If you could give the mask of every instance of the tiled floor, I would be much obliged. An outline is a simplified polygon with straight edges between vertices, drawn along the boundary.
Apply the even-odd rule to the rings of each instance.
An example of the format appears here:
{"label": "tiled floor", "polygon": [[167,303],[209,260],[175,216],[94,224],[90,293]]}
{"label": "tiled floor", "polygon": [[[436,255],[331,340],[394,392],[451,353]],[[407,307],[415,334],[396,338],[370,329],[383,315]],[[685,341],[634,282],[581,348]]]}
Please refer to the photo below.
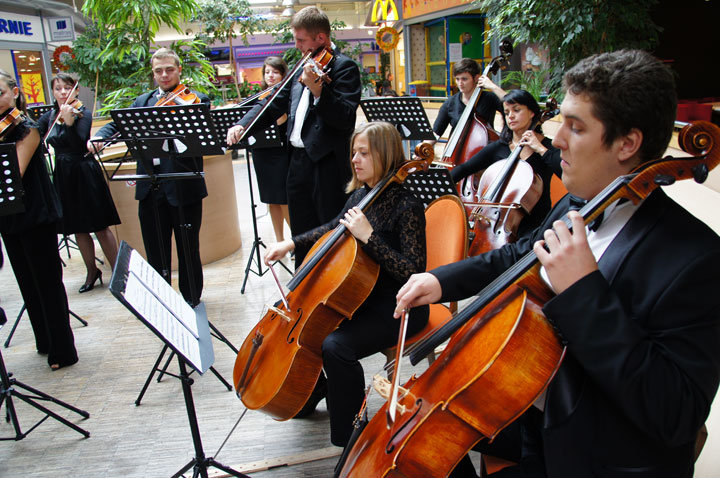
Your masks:
{"label": "tiled floor", "polygon": [[[61,414],[92,433],[88,439],[51,419],[43,423],[24,440],[0,442],[0,477],[169,477],[191,459],[194,453],[179,380],[169,377],[151,384],[140,406],[135,406],[134,401],[161,347],[160,342],[109,293],[106,285],[85,294],[76,293],[86,274],[79,254],[73,250],[70,260],[63,251],[62,257],[66,260],[65,281],[71,309],[90,323],[86,328],[72,320],[80,362],[72,367],[51,373],[43,356],[36,355],[33,336],[26,315],[22,320],[9,348],[1,350],[7,367],[21,381],[88,411],[91,417],[85,420],[61,409]],[[192,388],[205,453],[228,465],[242,470],[249,463],[317,451],[332,454],[340,452],[329,443],[328,417],[324,401],[310,419],[277,422],[258,412],[249,411],[218,456],[217,450],[243,411],[242,403],[210,373],[196,379]],[[205,284],[203,298],[210,319],[237,347],[259,317],[265,304],[278,299],[270,273],[261,277],[251,274],[245,294],[240,294],[248,252],[253,240],[249,217],[246,168],[241,162],[235,162],[235,171],[244,248],[223,260],[204,266]],[[255,477],[318,477],[331,476],[336,456],[299,465],[285,466],[251,474]],[[22,302],[10,266],[6,265],[0,272],[0,304],[8,314],[10,322],[0,333],[3,343]],[[720,477],[720,462],[716,455],[719,430],[713,426],[714,415],[709,423],[710,438],[698,465],[697,478]],[[227,380],[231,380],[235,355],[227,346],[214,339],[215,367]],[[22,427],[25,431],[40,416],[35,410],[15,400]],[[269,218],[261,204],[258,208],[260,235],[267,242],[274,240]],[[383,360],[378,356],[363,361],[368,378],[380,370]],[[13,435],[13,429],[0,420],[0,436]],[[403,375],[423,371],[424,361],[416,370],[405,367]],[[371,404],[371,411],[377,410],[380,403],[376,395]],[[290,275],[281,270],[281,280],[286,281]],[[110,271],[104,266],[105,280]]]}

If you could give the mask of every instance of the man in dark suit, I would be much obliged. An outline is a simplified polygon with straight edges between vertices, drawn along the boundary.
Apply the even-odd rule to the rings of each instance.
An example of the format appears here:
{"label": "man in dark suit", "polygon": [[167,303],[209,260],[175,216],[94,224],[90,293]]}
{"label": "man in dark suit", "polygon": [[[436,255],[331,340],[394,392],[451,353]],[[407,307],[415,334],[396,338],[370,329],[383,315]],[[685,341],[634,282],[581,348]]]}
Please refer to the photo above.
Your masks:
{"label": "man in dark suit", "polygon": [[[138,210],[142,235],[148,263],[171,283],[171,236],[174,232],[178,256],[179,288],[185,300],[194,307],[200,302],[203,285],[203,274],[199,248],[199,234],[202,218],[202,199],[208,195],[204,179],[200,175],[196,178],[172,180],[161,179],[156,184],[146,180],[137,181],[135,197],[139,202]],[[154,106],[160,99],[168,96],[180,83],[182,68],[178,55],[170,49],[162,48],[154,53],[151,60],[154,78],[159,88],[140,96],[132,103],[131,108]],[[172,160],[168,157],[153,159],[153,172],[159,174],[198,171],[203,169],[202,158],[188,158]],[[88,150],[92,152],[98,144],[92,140],[108,138],[119,131],[113,121],[99,130],[87,143]],[[137,161],[137,174],[147,174],[144,163]],[[208,96],[192,91],[203,102],[209,102]],[[173,100],[174,104],[182,104],[182,98]],[[183,234],[187,237],[187,249],[183,240]]]}
{"label": "man in dark suit", "polygon": [[[571,195],[562,199],[533,237],[473,258],[412,277],[398,293],[398,308],[467,297],[476,293],[525,254],[534,251],[543,267],[541,274],[557,295],[542,308],[568,350],[565,358],[543,397],[521,419],[520,464],[491,475],[499,477],[617,477],[690,478],[693,474],[695,440],[708,415],[720,378],[720,276],[720,237],[657,189],[639,204],[618,200],[608,207],[598,229],[586,228],[579,214],[571,209]],[[563,123],[552,143],[562,151],[563,182],[572,196],[587,200],[596,196],[615,179],[645,162],[661,157],[671,137],[676,108],[673,74],[655,58],[641,51],[622,51],[589,57],[568,71],[563,79],[566,95],[561,108]],[[559,220],[569,216],[572,230]]]}
{"label": "man in dark suit", "polygon": [[[263,130],[284,114],[288,114],[287,131],[291,157],[287,181],[287,190],[291,232],[295,236],[328,222],[339,213],[347,198],[345,188],[351,176],[349,141],[355,126],[357,108],[361,94],[360,74],[356,63],[335,49],[328,74],[330,82],[326,83],[321,80],[310,64],[306,64],[284,87],[253,127],[252,131]],[[294,15],[290,25],[294,35],[296,47],[304,54],[315,51],[322,47],[331,48],[330,23],[326,14],[313,6],[304,8]],[[236,143],[244,129],[263,107],[263,101],[228,131],[227,141],[229,145]],[[301,263],[308,250],[298,247],[295,251],[296,266]]]}

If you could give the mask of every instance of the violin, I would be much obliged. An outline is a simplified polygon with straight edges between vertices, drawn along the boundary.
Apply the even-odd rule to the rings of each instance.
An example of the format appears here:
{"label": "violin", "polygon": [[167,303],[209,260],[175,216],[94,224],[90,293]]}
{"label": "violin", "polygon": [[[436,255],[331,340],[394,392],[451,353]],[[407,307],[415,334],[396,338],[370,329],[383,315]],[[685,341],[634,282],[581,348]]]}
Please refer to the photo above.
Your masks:
{"label": "violin", "polygon": [[[485,120],[475,115],[475,109],[482,93],[482,87],[476,86],[471,97],[451,134],[439,162],[455,166],[463,163],[473,156],[489,143],[498,140],[499,136],[492,126],[487,124]],[[495,74],[500,69],[505,67],[513,53],[513,47],[509,40],[505,39],[500,44],[500,55],[494,57],[483,71],[483,75]],[[462,202],[473,202],[477,193],[476,179],[474,175],[463,179],[458,188]]]}
{"label": "violin", "polygon": [[[83,118],[83,111],[80,110],[84,105],[79,99],[75,98],[74,100],[64,103],[72,107],[72,113],[75,118]],[[58,112],[58,122],[62,124],[66,122]]]}
{"label": "violin", "polygon": [[200,98],[188,88],[182,84],[180,84],[170,92],[166,92],[166,96],[158,99],[154,106],[161,106],[182,105],[195,104],[200,103]]}
{"label": "violin", "polygon": [[[322,81],[328,85],[331,81],[327,74],[331,63],[334,59],[332,51],[327,46],[323,46],[305,63],[311,65],[313,72],[319,77],[315,79],[315,83]],[[302,77],[298,80],[302,83]]]}
{"label": "violin", "polygon": [[0,121],[0,141],[4,141],[5,137],[25,118],[21,110],[17,108],[12,108],[6,113]]}
{"label": "violin", "polygon": [[[474,300],[441,327],[408,350],[411,363],[416,364],[438,345],[450,338],[445,350],[421,376],[412,378],[399,389],[394,421],[387,420],[387,402],[366,425],[348,453],[337,476],[346,477],[389,476],[446,476],[476,443],[484,439],[492,440],[505,427],[525,412],[546,389],[563,359],[565,351],[542,312],[542,305],[555,295],[539,276],[540,264],[532,250],[479,293]],[[629,174],[617,178],[579,211],[587,225],[618,199],[626,198],[634,203],[644,200],[656,187],[691,178],[703,183],[711,169],[720,164],[720,129],[708,121],[685,126],[678,136],[679,145],[688,153],[701,156],[681,158],[668,157],[643,163]]]}
{"label": "violin", "polygon": [[[468,216],[472,230],[472,237],[468,251],[468,256],[474,256],[500,247],[510,242],[515,242],[520,223],[535,206],[543,193],[543,182],[539,175],[535,174],[530,164],[520,159],[520,154],[525,146],[517,146],[508,158],[495,162],[484,171],[477,187],[477,197],[474,207]],[[555,116],[557,112],[557,101],[549,98],[539,118],[533,120],[528,130],[533,132],[537,126]]]}
{"label": "violin", "polygon": [[[238,352],[233,373],[234,387],[246,408],[259,410],[278,420],[286,420],[296,415],[310,397],[322,368],[321,342],[347,317],[351,317],[370,294],[379,274],[379,265],[363,252],[358,242],[342,224],[321,237],[311,249],[302,265],[287,286],[290,292],[268,310],[246,338]],[[409,174],[428,167],[434,153],[431,145],[420,143],[415,155],[426,159],[406,162],[394,175],[387,176],[370,191],[357,206],[365,211],[392,182],[402,182]]]}

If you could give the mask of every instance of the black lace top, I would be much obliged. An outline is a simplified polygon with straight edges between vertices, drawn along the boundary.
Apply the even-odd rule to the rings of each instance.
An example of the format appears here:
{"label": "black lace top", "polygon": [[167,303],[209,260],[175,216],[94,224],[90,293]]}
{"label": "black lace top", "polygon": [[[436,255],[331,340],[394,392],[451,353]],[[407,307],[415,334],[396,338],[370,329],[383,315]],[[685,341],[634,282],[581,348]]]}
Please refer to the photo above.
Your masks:
{"label": "black lace top", "polygon": [[[25,207],[25,212],[0,217],[0,232],[7,233],[19,233],[42,224],[56,223],[61,217],[61,207],[51,182],[46,164],[42,152],[42,147],[38,146],[22,178],[22,183],[24,191],[23,200]],[[2,143],[14,143],[22,140],[37,126],[32,120],[25,118],[10,132]]]}
{"label": "black lace top", "polygon": [[[76,119],[72,126],[68,126],[63,123],[57,122],[53,128],[47,142],[52,145],[56,155],[72,154],[84,156],[87,153],[86,144],[90,136],[92,121],[92,114],[83,106],[80,111],[84,114]],[[58,114],[58,109],[54,108],[40,117],[38,121],[38,128],[42,138],[44,137]]]}
{"label": "black lace top", "polygon": [[[424,271],[426,267],[425,219],[423,207],[413,194],[397,183],[393,183],[378,197],[364,213],[374,230],[367,243],[361,246],[363,250],[380,265],[380,273],[373,292],[394,297],[401,286],[409,279],[410,275]],[[336,227],[347,210],[356,206],[369,191],[369,187],[365,186],[353,192],[338,216],[326,224],[293,238],[294,244],[309,246],[316,242],[322,235]]]}

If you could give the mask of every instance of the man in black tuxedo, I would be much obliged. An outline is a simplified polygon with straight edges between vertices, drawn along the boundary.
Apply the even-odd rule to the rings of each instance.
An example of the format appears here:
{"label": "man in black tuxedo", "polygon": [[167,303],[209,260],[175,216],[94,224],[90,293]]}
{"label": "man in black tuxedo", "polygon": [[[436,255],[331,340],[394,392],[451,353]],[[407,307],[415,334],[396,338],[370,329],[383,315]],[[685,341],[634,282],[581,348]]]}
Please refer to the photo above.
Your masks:
{"label": "man in black tuxedo", "polygon": [[[565,358],[542,400],[521,419],[520,464],[491,475],[499,477],[617,477],[690,478],[693,474],[695,440],[708,415],[720,378],[720,276],[720,237],[658,189],[638,205],[619,200],[608,207],[597,230],[586,229],[578,212],[571,210],[571,195],[562,199],[532,237],[467,260],[413,276],[398,293],[398,311],[406,306],[457,300],[476,293],[525,254],[534,250],[543,267],[542,276],[558,294],[542,308],[568,350]],[[570,194],[589,201],[614,180],[645,161],[661,157],[671,137],[676,108],[676,97],[672,72],[648,53],[626,50],[589,57],[568,71],[563,79],[566,95],[561,107],[563,122],[552,143],[562,151],[563,181]],[[572,231],[559,219],[570,217]]]}
{"label": "man in black tuxedo", "polygon": [[[138,211],[143,241],[148,261],[170,284],[171,280],[171,236],[174,232],[178,258],[179,289],[186,301],[194,307],[200,302],[203,285],[203,274],[199,248],[199,235],[202,218],[202,199],[208,195],[204,179],[199,176],[191,179],[161,180],[155,184],[142,180],[137,182],[135,196],[139,203]],[[161,48],[152,55],[151,64],[158,89],[142,94],[132,103],[131,108],[154,106],[160,99],[168,96],[180,83],[182,68],[179,56],[171,49]],[[203,171],[202,158],[186,158],[172,160],[168,157],[153,158],[153,172],[159,174],[198,171]],[[101,128],[87,143],[88,150],[92,152],[99,145],[92,140],[108,138],[119,131],[113,121]],[[137,161],[137,174],[147,174],[144,163]],[[208,103],[209,99],[206,95],[192,91],[203,102]],[[187,251],[183,241],[183,234],[187,236]],[[182,98],[177,98],[173,104],[182,104]],[[156,218],[155,207],[158,213]]]}
{"label": "man in black tuxedo", "polygon": [[[356,112],[361,96],[361,86],[359,69],[354,61],[336,50],[328,73],[329,83],[322,82],[308,63],[287,83],[253,127],[252,132],[266,128],[284,114],[288,114],[287,131],[290,148],[290,163],[287,180],[287,191],[291,233],[295,236],[328,222],[338,214],[347,200],[345,188],[351,177],[349,141],[355,126]],[[293,16],[290,26],[293,31],[296,47],[304,54],[315,51],[322,47],[333,48],[330,38],[330,23],[327,15],[312,5],[304,8]],[[266,103],[261,102],[228,131],[227,142],[230,146],[237,142],[244,129]],[[308,250],[300,247],[295,249],[295,264],[300,265]]]}

